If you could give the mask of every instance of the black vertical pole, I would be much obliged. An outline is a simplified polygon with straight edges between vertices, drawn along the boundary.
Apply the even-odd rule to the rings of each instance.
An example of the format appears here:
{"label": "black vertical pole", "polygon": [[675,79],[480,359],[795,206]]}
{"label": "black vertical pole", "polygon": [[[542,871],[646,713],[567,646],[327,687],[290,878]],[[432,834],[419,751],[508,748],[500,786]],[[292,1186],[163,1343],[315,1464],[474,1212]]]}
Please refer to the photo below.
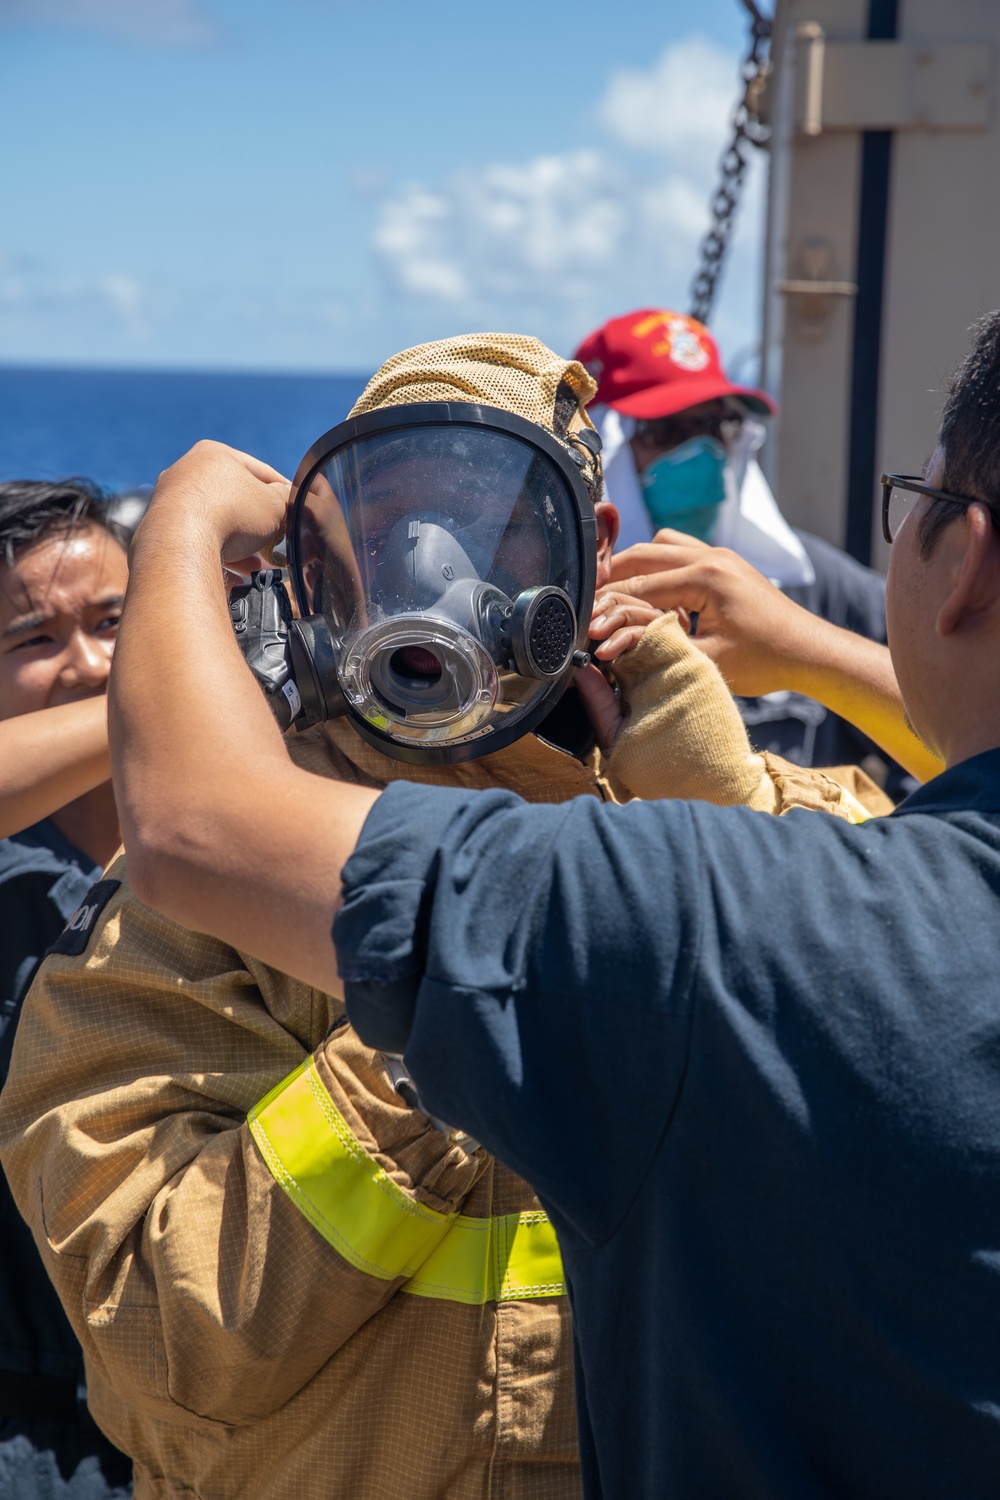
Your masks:
{"label": "black vertical pole", "polygon": [[[876,456],[882,316],[892,137],[892,131],[867,131],[863,133],[856,281],[859,289],[855,300],[851,381],[847,505],[845,549],[864,564],[870,563],[874,492],[876,483]],[[897,36],[898,0],[869,0],[868,40],[893,40]]]}

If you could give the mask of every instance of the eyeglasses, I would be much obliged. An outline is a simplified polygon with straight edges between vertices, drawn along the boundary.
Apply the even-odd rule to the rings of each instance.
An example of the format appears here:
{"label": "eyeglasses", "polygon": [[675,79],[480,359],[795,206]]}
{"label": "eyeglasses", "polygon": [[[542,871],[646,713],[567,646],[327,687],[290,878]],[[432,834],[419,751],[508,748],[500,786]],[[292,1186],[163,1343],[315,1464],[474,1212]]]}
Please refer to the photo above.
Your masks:
{"label": "eyeglasses", "polygon": [[[881,475],[880,480],[883,492],[882,513],[882,529],[885,542],[891,544],[907,515],[921,496],[966,507],[978,503],[985,503],[972,498],[960,496],[927,485],[921,476],[916,476],[892,473]],[[995,526],[1000,530],[1000,524],[991,507],[987,506]]]}
{"label": "eyeglasses", "polygon": [[645,442],[664,450],[669,450],[695,437],[704,436],[712,437],[725,444],[738,436],[743,421],[742,414],[729,409],[711,413],[692,415],[681,413],[664,418],[636,421],[635,436]]}

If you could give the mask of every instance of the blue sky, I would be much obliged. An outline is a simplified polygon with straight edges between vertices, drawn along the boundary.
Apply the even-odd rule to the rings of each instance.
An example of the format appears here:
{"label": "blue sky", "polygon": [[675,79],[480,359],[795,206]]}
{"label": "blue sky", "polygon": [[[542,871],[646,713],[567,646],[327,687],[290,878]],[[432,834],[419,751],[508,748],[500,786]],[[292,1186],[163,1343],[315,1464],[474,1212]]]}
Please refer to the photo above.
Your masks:
{"label": "blue sky", "polygon": [[[0,176],[0,363],[364,371],[407,344],[473,328],[496,327],[538,334],[563,352],[604,318],[643,304],[685,306],[735,88],[745,22],[738,0],[542,4],[511,0],[488,10],[454,0],[6,0],[0,0],[0,79],[7,136]],[[756,339],[762,173],[756,171],[713,326],[730,358],[739,356]]]}

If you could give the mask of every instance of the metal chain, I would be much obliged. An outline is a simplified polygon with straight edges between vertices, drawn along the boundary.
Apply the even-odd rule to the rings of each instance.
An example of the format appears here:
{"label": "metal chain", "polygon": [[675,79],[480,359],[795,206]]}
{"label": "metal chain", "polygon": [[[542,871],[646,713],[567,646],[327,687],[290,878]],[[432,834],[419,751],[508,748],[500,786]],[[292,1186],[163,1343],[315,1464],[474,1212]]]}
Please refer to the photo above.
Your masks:
{"label": "metal chain", "polygon": [[710,200],[711,225],[701,242],[699,253],[700,263],[691,288],[691,316],[704,323],[709,321],[721,277],[752,148],[765,148],[770,138],[770,129],[759,116],[764,88],[770,68],[767,52],[772,26],[772,19],[762,14],[754,0],[740,0],[751,20],[750,48],[741,68],[744,89],[733,116],[732,137],[720,160],[720,181]]}

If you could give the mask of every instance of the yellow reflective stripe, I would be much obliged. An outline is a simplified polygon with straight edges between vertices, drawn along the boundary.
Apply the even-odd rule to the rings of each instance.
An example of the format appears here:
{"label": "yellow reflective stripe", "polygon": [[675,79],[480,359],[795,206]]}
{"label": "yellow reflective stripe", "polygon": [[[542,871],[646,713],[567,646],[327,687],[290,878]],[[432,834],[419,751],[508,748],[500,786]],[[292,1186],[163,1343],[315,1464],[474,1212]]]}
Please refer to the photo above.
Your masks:
{"label": "yellow reflective stripe", "polygon": [[272,1175],[313,1227],[355,1268],[383,1280],[406,1278],[401,1290],[413,1295],[472,1304],[565,1295],[562,1265],[554,1231],[546,1215],[539,1211],[485,1218],[443,1215],[427,1208],[400,1189],[355,1138],[321,1082],[311,1057],[278,1085],[249,1113],[248,1126]]}
{"label": "yellow reflective stripe", "polygon": [[444,1238],[401,1290],[413,1295],[480,1305],[492,1301],[500,1302],[565,1295],[565,1287],[561,1258],[553,1227],[544,1213],[538,1211],[481,1219],[460,1216]]}
{"label": "yellow reflective stripe", "polygon": [[248,1126],[273,1176],[316,1230],[350,1263],[367,1274],[386,1280],[412,1276],[456,1219],[426,1208],[399,1188],[354,1137],[320,1081],[310,1058],[272,1090],[249,1114]]}
{"label": "yellow reflective stripe", "polygon": [[847,821],[852,824],[860,824],[870,820],[874,815],[868,811],[856,796],[845,788],[841,787],[840,804],[846,815]]}

